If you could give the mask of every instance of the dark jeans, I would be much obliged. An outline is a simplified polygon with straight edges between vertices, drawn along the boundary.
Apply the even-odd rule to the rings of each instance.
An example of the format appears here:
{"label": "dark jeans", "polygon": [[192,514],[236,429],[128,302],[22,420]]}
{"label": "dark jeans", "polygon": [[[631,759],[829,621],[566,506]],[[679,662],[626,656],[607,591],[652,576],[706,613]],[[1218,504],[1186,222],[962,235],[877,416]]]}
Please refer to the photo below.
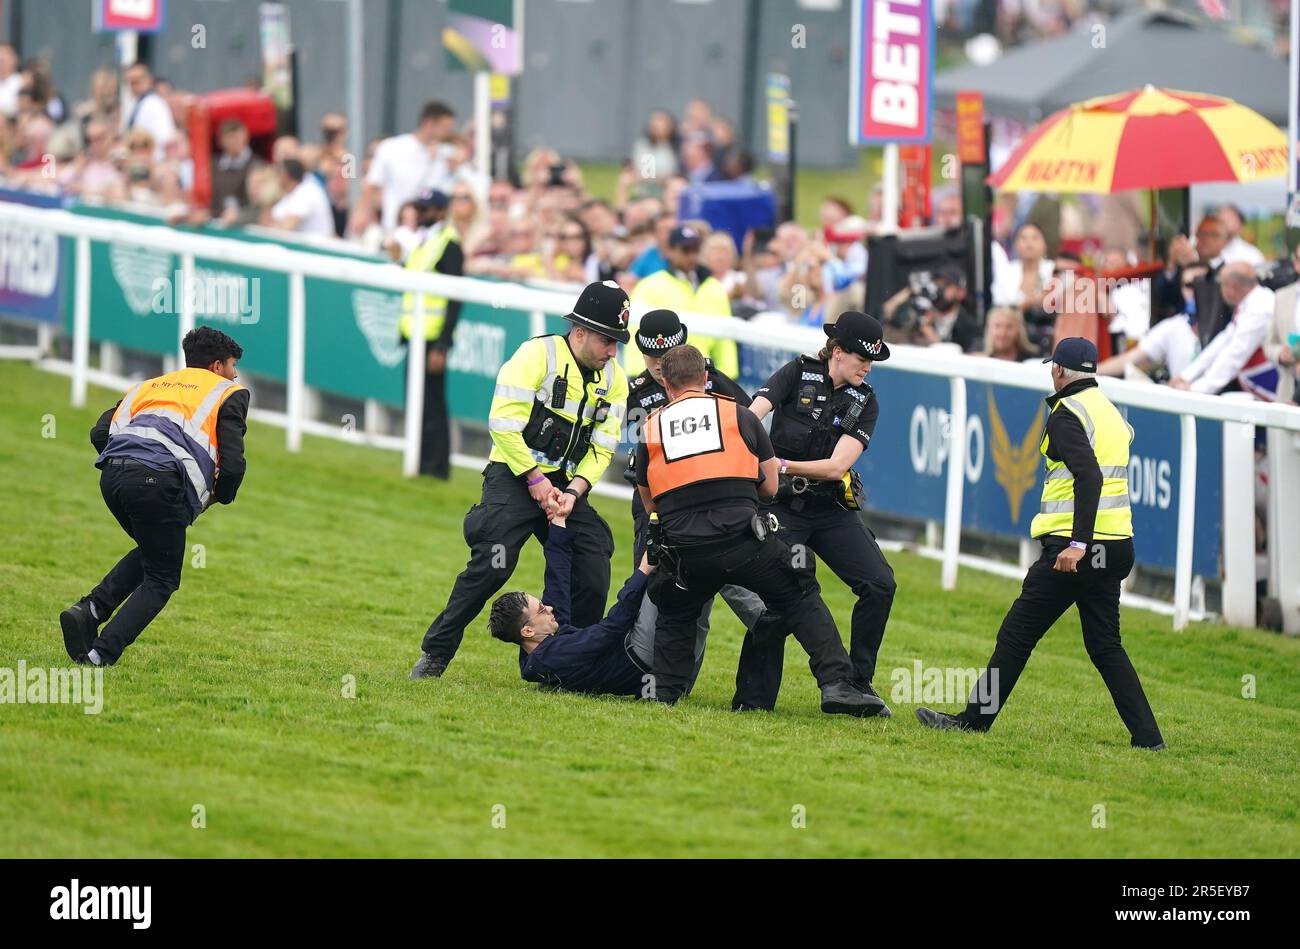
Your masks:
{"label": "dark jeans", "polygon": [[1004,707],[1037,642],[1072,604],[1078,607],[1086,651],[1108,687],[1116,707],[1135,745],[1155,745],[1163,740],[1135,670],[1121,643],[1119,603],[1121,583],[1135,564],[1132,540],[1093,542],[1086,551],[1076,573],[1065,573],[1052,569],[1059,553],[1069,545],[1066,539],[1049,537],[1043,540],[1043,553],[1027,572],[1020,595],[1009,610],[998,632],[995,648],[965,710],[959,716],[968,727],[982,732],[991,728],[998,712]]}
{"label": "dark jeans", "polygon": [[[857,514],[826,500],[811,500],[796,511],[785,500],[770,506],[782,525],[777,536],[791,548],[793,564],[812,577],[818,557],[835,576],[850,587],[857,599],[852,615],[849,653],[855,680],[870,685],[875,673],[876,664],[896,589],[893,571],[868,528]],[[763,657],[747,655],[755,649],[752,631],[743,641],[741,667],[750,670],[744,680],[738,675],[735,703],[764,708],[773,708],[782,679],[783,646],[765,651]]]}
{"label": "dark jeans", "polygon": [[450,437],[446,391],[446,371],[439,373],[426,373],[425,377],[422,422],[422,434],[419,473],[445,479],[450,478]]}
{"label": "dark jeans", "polygon": [[[820,687],[850,676],[852,669],[832,617],[822,599],[814,576],[791,567],[788,548],[773,536],[762,542],[748,533],[705,545],[678,547],[675,552],[678,562],[676,571],[664,569],[664,563],[652,577],[648,594],[659,611],[654,642],[655,697],[660,701],[675,702],[688,689],[694,667],[697,621],[702,608],[727,584],[762,592],[763,603],[784,620],[783,632],[759,637],[751,648],[748,660],[767,668],[774,654],[779,665],[783,651],[784,631],[790,631],[810,655],[810,667]],[[743,655],[738,679],[748,676]]]}
{"label": "dark jeans", "polygon": [[133,462],[117,464],[111,458],[101,472],[100,487],[107,507],[137,546],[119,561],[90,594],[100,618],[111,617],[92,646],[102,657],[114,662],[160,612],[179,585],[186,551],[186,530],[190,522],[190,510],[180,472],[158,470]]}
{"label": "dark jeans", "polygon": [[[516,567],[520,551],[531,535],[544,547],[548,526],[545,515],[531,498],[525,485],[505,464],[493,462],[485,468],[481,500],[464,516],[463,535],[470,548],[470,561],[456,579],[446,606],[429,627],[421,644],[424,651],[449,663],[458,649],[466,626],[475,619],[489,599],[507,583]],[[571,602],[572,623],[580,629],[602,621],[610,583],[610,559],[614,548],[611,530],[585,497],[577,502],[566,523],[575,536],[572,561]]]}

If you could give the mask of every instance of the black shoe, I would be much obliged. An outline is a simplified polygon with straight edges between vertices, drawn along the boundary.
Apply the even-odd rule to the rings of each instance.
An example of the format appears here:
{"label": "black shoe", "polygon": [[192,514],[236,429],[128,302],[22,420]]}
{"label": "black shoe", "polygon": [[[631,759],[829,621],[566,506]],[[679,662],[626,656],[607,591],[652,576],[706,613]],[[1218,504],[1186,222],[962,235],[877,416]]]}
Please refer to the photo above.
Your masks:
{"label": "black shoe", "polygon": [[[852,685],[868,695],[880,698],[870,681],[855,680],[851,680]],[[892,718],[892,712],[883,702],[881,698],[881,706],[877,716],[883,718]]]}
{"label": "black shoe", "polygon": [[1131,742],[1132,747],[1155,752],[1167,750],[1167,745],[1163,740],[1153,745],[1143,745],[1135,742]]}
{"label": "black shoe", "polygon": [[923,706],[914,711],[919,722],[928,727],[940,730],[950,730],[969,731],[969,727],[960,719],[956,716],[946,713],[935,711]]}
{"label": "black shoe", "polygon": [[733,703],[732,710],[735,712],[764,712],[771,711],[771,709],[743,702]]}
{"label": "black shoe", "polygon": [[89,598],[84,598],[61,612],[59,617],[66,651],[73,662],[82,663],[86,661],[86,654],[92,647],[97,634],[98,623],[90,610]]}
{"label": "black shoe", "polygon": [[447,661],[424,652],[421,658],[415,665],[410,674],[412,680],[441,677],[447,666]]}
{"label": "black shoe", "polygon": [[848,714],[860,717],[868,717],[880,714],[881,709],[885,708],[883,701],[877,696],[871,695],[853,686],[846,678],[829,684],[821,689],[821,711],[830,714]]}

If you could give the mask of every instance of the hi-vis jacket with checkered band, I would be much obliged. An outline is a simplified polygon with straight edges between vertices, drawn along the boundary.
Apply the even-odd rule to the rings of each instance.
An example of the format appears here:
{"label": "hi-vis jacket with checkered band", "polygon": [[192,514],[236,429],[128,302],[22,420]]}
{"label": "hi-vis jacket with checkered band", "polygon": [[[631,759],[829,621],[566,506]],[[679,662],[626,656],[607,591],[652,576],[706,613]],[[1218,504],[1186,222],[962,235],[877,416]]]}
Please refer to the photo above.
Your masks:
{"label": "hi-vis jacket with checkered band", "polygon": [[[1093,449],[1102,475],[1102,485],[1093,534],[1099,540],[1128,538],[1133,536],[1128,477],[1130,446],[1135,434],[1132,427],[1100,389],[1094,386],[1057,401],[1052,411],[1070,411],[1078,418]],[[1049,436],[1045,428],[1040,444],[1040,451],[1046,459],[1046,474],[1038,513],[1031,523],[1031,536],[1039,537],[1046,535],[1071,536],[1075,509],[1075,477],[1064,463],[1048,458]]]}
{"label": "hi-vis jacket with checkered band", "polygon": [[567,481],[580,476],[593,485],[599,480],[619,446],[628,395],[628,379],[614,358],[586,383],[581,368],[564,336],[546,335],[527,339],[499,371],[489,417],[489,428],[493,443],[489,460],[506,463],[516,476],[538,467],[543,473],[561,472]]}
{"label": "hi-vis jacket with checkered band", "polygon": [[185,368],[137,384],[121,401],[111,420],[109,442],[100,458],[127,457],[158,467],[180,465],[195,518],[208,505],[219,469],[220,459],[217,431],[218,414],[225,400],[244,387],[205,368]]}

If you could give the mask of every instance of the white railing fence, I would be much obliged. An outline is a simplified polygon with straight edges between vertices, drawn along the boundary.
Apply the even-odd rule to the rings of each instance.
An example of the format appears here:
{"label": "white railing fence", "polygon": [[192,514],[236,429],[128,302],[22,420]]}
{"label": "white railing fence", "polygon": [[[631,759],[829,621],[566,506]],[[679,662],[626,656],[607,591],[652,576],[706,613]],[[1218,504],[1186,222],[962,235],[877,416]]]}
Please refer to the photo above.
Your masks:
{"label": "white railing fence", "polygon": [[[290,276],[286,412],[259,412],[257,418],[285,426],[287,450],[298,452],[304,432],[355,439],[307,417],[304,376],[307,321],[304,277],[349,282],[392,292],[415,291],[417,331],[413,333],[407,367],[405,425],[400,443],[405,474],[416,474],[420,446],[426,349],[423,331],[422,293],[530,312],[530,334],[544,333],[545,314],[565,314],[574,302],[573,294],[434,274],[416,274],[382,263],[326,256],[277,245],[228,240],[168,228],[0,203],[0,217],[74,240],[76,260],[71,366],[48,366],[71,374],[71,404],[83,407],[89,380],[124,388],[130,380],[89,367],[91,241],[119,242],[180,254],[184,281],[192,285],[196,258],[284,273]],[[1237,625],[1255,624],[1254,436],[1256,427],[1268,428],[1269,517],[1272,581],[1281,602],[1286,632],[1300,633],[1300,408],[1226,397],[1201,395],[1106,378],[1100,384],[1113,402],[1179,416],[1181,435],[1173,627],[1180,631],[1190,619],[1192,592],[1192,541],[1196,518],[1197,418],[1223,421],[1223,616]],[[1050,388],[1046,367],[1008,363],[916,347],[892,346],[890,366],[950,380],[950,434],[967,431],[967,381],[1022,388],[1043,396]],[[681,314],[698,333],[777,349],[815,351],[825,338],[814,328],[757,326],[741,320],[694,314]],[[978,560],[960,553],[966,451],[954,444],[948,452],[941,577],[944,590],[954,589],[961,563],[983,566]],[[194,325],[193,300],[184,293],[177,328],[177,344]],[[363,439],[381,447],[399,448],[399,440],[368,436]],[[32,358],[31,350],[17,346],[0,357]],[[460,458],[461,463],[481,463],[481,459]]]}

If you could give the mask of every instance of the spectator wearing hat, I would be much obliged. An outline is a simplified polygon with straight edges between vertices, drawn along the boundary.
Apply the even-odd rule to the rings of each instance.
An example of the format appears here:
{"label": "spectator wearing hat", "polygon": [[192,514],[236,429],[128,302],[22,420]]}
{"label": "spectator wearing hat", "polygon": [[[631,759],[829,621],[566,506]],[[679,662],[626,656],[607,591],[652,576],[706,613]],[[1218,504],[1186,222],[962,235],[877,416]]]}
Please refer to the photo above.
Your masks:
{"label": "spectator wearing hat", "polygon": [[[461,307],[461,301],[433,294],[423,294],[424,335],[427,343],[419,473],[445,480],[450,479],[450,436],[445,387],[445,369]],[[435,272],[451,276],[464,276],[464,258],[459,231],[448,215],[450,197],[442,191],[425,191],[413,202],[419,227],[424,230],[424,241],[407,256],[405,268],[408,272],[423,273]],[[399,325],[402,338],[409,340],[415,331],[415,293],[408,292],[403,295],[403,312]]]}
{"label": "spectator wearing hat", "polygon": [[[828,342],[816,356],[802,355],[781,368],[755,394],[751,410],[760,420],[771,414],[771,439],[782,481],[772,508],[782,526],[782,537],[791,546],[806,551],[803,566],[811,577],[817,558],[856,594],[849,653],[852,664],[852,685],[880,702],[870,714],[890,715],[871,685],[896,588],[892,570],[860,515],[864,499],[853,467],[870,443],[880,410],[872,388],[865,380],[875,362],[890,358],[880,322],[860,311],[847,311],[823,327]],[[771,709],[775,704],[781,681],[783,649],[769,647],[760,631],[752,631],[744,640],[733,708]]]}
{"label": "spectator wearing hat", "polygon": [[[691,225],[680,225],[669,233],[667,257],[669,268],[653,274],[638,282],[632,293],[632,303],[647,309],[668,309],[681,314],[699,314],[731,317],[732,313],[729,295],[724,285],[700,264],[701,233]],[[719,371],[734,378],[739,368],[736,344],[733,340],[696,336],[694,344]],[[637,352],[626,353],[627,370],[634,374],[645,368]]]}
{"label": "spectator wearing hat", "polygon": [[[663,356],[670,350],[687,342],[688,330],[674,311],[662,309],[646,313],[633,333],[635,342],[647,367],[630,379],[627,411],[628,439],[637,444],[643,439],[644,426],[651,413],[669,401],[661,367]],[[752,592],[728,584],[721,588],[721,594],[746,629],[750,628],[765,610],[762,600]],[[750,406],[750,397],[734,380],[719,371],[706,359],[705,392],[720,394],[734,400],[742,407]],[[634,641],[642,646],[645,653],[652,655],[657,612],[655,604],[647,597],[641,604],[635,627]],[[638,563],[646,547],[649,517],[639,492],[633,494],[632,509],[634,528],[633,561]],[[712,603],[710,599],[701,612],[698,621],[694,671],[687,686],[688,693],[693,685],[702,662]],[[635,464],[637,454],[634,449],[629,455],[625,478],[635,487],[637,482]]]}
{"label": "spectator wearing hat", "polygon": [[1021,594],[1003,619],[992,654],[963,711],[955,715],[920,707],[915,712],[922,724],[935,729],[988,732],[1008,700],[1037,643],[1071,606],[1077,606],[1087,653],[1103,679],[1135,748],[1163,751],[1165,743],[1136,672],[1120,641],[1120,588],[1135,562],[1128,476],[1133,429],[1097,385],[1097,347],[1089,340],[1072,336],[1061,340],[1045,362],[1051,362],[1054,393],[1046,399],[1048,418],[1039,448],[1047,463],[1040,506],[1029,533],[1041,542],[1042,554],[1026,573]]}
{"label": "spectator wearing hat", "polygon": [[546,538],[549,517],[563,517],[574,538],[571,622],[581,628],[601,622],[608,593],[613,542],[611,530],[590,503],[589,491],[606,470],[620,442],[628,394],[627,377],[615,360],[618,344],[629,342],[629,301],[625,292],[611,281],[587,285],[566,318],[571,325],[566,336],[551,334],[526,339],[499,371],[487,425],[494,445],[484,475],[481,499],[466,515],[462,531],[470,549],[469,563],[457,578],[447,604],[423,636],[422,655],[410,675],[414,680],[441,676],[458,649],[466,627],[511,576],[528,537]]}

